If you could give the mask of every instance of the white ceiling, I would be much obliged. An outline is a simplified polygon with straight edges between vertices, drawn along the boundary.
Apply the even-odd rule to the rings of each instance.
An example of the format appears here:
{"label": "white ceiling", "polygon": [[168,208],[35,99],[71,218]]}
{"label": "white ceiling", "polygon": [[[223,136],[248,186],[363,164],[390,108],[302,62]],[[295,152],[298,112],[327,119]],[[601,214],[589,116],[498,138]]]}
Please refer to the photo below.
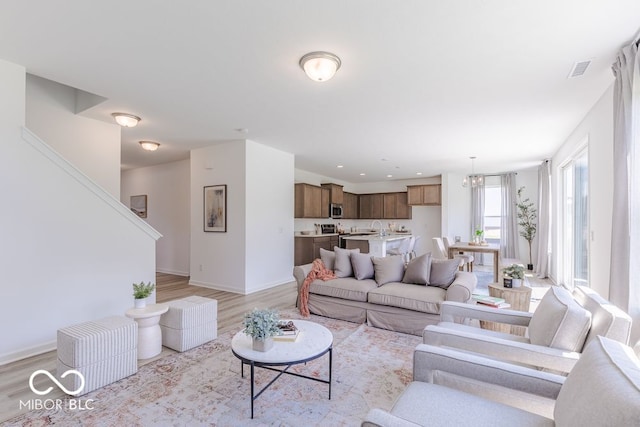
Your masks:
{"label": "white ceiling", "polygon": [[[476,156],[476,172],[490,173],[531,167],[552,155],[614,80],[609,67],[621,46],[633,38],[640,27],[640,0],[450,0],[368,0],[188,1],[128,0],[93,1],[3,0],[0,6],[0,58],[26,67],[27,72],[104,97],[108,100],[81,114],[100,120],[112,121],[111,112],[124,111],[143,117],[138,127],[122,130],[122,159],[124,168],[144,166],[188,157],[188,149],[244,138],[295,154],[296,167],[352,183],[400,179],[437,175],[446,171],[463,173],[470,170],[469,156]],[[299,57],[314,50],[327,50],[341,57],[342,67],[328,83],[312,83],[298,66]],[[594,60],[582,78],[566,79],[574,63],[588,59]],[[136,141],[144,139],[157,141],[163,145],[155,153],[143,152]]]}

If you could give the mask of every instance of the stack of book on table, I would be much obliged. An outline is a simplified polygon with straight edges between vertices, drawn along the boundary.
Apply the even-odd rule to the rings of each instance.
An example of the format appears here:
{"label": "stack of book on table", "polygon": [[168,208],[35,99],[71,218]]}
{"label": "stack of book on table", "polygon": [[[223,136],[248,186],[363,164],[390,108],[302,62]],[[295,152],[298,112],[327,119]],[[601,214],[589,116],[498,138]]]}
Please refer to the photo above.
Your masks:
{"label": "stack of book on table", "polygon": [[287,341],[292,342],[296,340],[298,336],[300,331],[295,325],[292,321],[283,321],[278,324],[280,331],[279,335],[274,336],[273,339],[276,341]]}
{"label": "stack of book on table", "polygon": [[505,299],[486,295],[472,294],[472,298],[476,303],[496,308],[509,308],[510,304],[505,301]]}

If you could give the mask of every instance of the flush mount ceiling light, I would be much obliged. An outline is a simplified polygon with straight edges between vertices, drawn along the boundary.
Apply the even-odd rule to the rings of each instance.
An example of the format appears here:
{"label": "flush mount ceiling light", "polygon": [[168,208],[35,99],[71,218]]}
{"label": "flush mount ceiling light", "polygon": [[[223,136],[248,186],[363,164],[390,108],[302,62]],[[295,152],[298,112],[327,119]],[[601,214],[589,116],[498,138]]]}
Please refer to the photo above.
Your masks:
{"label": "flush mount ceiling light", "polygon": [[139,143],[144,150],[151,151],[155,151],[159,148],[160,144],[156,142],[150,141],[139,141]]}
{"label": "flush mount ceiling light", "polygon": [[141,119],[140,117],[131,114],[125,113],[115,112],[117,113],[112,113],[112,115],[118,124],[123,127],[135,127]]}
{"label": "flush mount ceiling light", "polygon": [[341,65],[341,61],[339,57],[329,52],[317,51],[306,54],[300,59],[299,64],[309,78],[318,82],[323,82],[332,78]]}
{"label": "flush mount ceiling light", "polygon": [[465,188],[469,186],[469,185],[473,188],[477,187],[477,186],[482,184],[483,180],[483,176],[479,175],[475,175],[474,166],[474,162],[476,158],[477,157],[470,157],[471,161],[471,167],[472,171],[470,176],[465,176],[461,185]]}

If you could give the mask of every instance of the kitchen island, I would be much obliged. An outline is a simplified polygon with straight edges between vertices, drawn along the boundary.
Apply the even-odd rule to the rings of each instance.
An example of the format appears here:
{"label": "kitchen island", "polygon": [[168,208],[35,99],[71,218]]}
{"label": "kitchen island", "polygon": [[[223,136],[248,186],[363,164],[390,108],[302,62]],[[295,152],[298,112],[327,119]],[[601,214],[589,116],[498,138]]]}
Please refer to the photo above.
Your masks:
{"label": "kitchen island", "polygon": [[411,234],[396,234],[392,235],[381,236],[377,235],[351,236],[342,237],[346,242],[346,249],[354,249],[359,248],[362,253],[368,253],[373,256],[380,257],[386,257],[388,249],[399,247],[402,243],[402,241],[411,237]]}

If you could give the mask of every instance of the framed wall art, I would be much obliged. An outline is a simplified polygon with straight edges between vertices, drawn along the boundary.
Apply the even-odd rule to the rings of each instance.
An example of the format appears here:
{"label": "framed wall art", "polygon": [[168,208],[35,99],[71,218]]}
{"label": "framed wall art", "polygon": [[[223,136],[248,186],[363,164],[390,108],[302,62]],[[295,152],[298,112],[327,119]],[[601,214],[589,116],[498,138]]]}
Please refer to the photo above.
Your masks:
{"label": "framed wall art", "polygon": [[141,218],[147,218],[147,195],[137,195],[135,196],[130,196],[130,209],[137,215]]}
{"label": "framed wall art", "polygon": [[227,220],[227,211],[226,204],[227,198],[226,185],[216,185],[212,186],[204,186],[204,232],[226,232]]}

